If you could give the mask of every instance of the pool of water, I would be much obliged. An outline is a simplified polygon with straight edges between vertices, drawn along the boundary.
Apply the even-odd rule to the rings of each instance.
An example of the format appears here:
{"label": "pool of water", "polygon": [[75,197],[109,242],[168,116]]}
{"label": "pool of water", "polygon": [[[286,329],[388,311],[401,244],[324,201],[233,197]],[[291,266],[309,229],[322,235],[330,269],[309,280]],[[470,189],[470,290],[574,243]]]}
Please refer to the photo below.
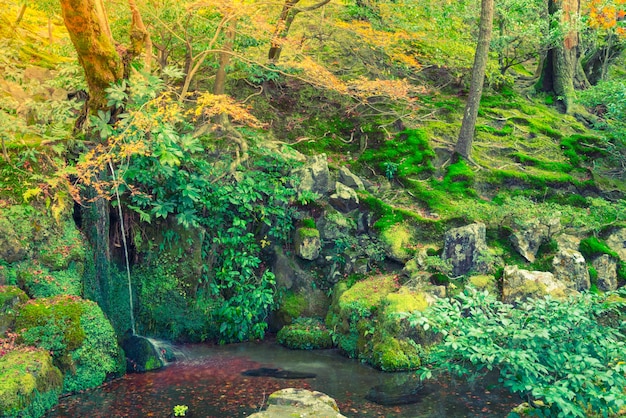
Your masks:
{"label": "pool of water", "polygon": [[[209,345],[186,345],[179,348],[179,360],[158,371],[141,374],[130,374],[90,391],[63,398],[55,409],[48,413],[46,417],[88,417],[92,418],[131,417],[169,417],[175,405],[188,405],[192,418],[227,417],[245,417],[264,408],[268,395],[281,388],[296,387],[324,392],[336,400],[342,414],[348,417],[504,417],[519,401],[506,393],[490,387],[488,383],[481,382],[472,386],[449,380],[425,384],[420,401],[412,405],[382,406],[364,399],[371,387],[393,383],[407,385],[416,384],[414,373],[384,373],[342,356],[335,350],[295,351],[284,348],[271,341],[220,346]],[[314,373],[316,378],[290,380],[262,377],[242,376],[243,371],[262,367]]]}

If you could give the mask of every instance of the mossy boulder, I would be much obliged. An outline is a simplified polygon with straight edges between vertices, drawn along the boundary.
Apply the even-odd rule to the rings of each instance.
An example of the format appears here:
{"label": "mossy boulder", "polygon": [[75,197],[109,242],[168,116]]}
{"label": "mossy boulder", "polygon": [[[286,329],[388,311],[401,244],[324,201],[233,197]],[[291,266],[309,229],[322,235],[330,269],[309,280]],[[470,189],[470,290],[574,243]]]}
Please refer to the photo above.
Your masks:
{"label": "mossy boulder", "polygon": [[388,256],[392,259],[400,262],[405,263],[415,255],[414,243],[414,236],[415,234],[414,227],[405,222],[395,224],[382,231],[380,235],[380,239],[384,246]]}
{"label": "mossy boulder", "polygon": [[402,314],[425,310],[429,304],[427,294],[400,285],[396,275],[377,275],[356,283],[349,290],[344,282],[339,284],[333,290],[339,296],[334,296],[332,305],[326,320],[327,326],[333,330],[336,342],[341,351],[350,357],[358,358],[382,370],[389,371],[411,370],[421,366],[421,344],[430,344],[433,339],[422,330],[411,326]]}
{"label": "mossy boulder", "polygon": [[52,358],[47,350],[26,347],[15,349],[6,353],[0,352],[0,417],[19,417],[23,418],[40,417],[47,411],[56,404],[63,385],[63,377],[59,369],[54,366]]}
{"label": "mossy boulder", "polygon": [[385,371],[404,371],[417,369],[421,364],[421,347],[410,339],[401,339],[393,337],[388,337],[382,339],[373,345],[371,357],[371,364],[378,369]]}
{"label": "mossy boulder", "polygon": [[297,318],[292,325],[285,326],[278,332],[277,337],[278,343],[292,349],[316,349],[331,348],[333,344],[331,334],[320,319],[314,318]]}
{"label": "mossy boulder", "polygon": [[158,369],[164,367],[164,362],[156,348],[148,338],[136,335],[126,334],[122,343],[122,346],[126,354],[127,370],[140,373]]}
{"label": "mossy boulder", "polygon": [[22,290],[15,286],[0,286],[0,335],[3,335],[8,329],[13,327],[17,313],[17,306],[22,303],[26,302],[29,298]]}
{"label": "mossy boulder", "polygon": [[108,377],[121,375],[125,371],[124,356],[117,343],[116,335],[111,325],[97,304],[77,297],[68,295],[32,300],[20,306],[15,325],[19,342],[43,348],[51,352],[55,365],[64,373],[63,392],[74,392],[95,387],[103,383]]}

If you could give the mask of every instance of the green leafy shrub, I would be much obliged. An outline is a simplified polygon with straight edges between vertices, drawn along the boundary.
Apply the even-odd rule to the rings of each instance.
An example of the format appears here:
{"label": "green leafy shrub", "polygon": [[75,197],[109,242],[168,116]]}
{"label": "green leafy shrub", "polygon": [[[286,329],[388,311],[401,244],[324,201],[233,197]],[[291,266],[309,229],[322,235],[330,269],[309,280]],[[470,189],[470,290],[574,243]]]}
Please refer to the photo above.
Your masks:
{"label": "green leafy shrub", "polygon": [[[502,384],[511,391],[535,402],[534,414],[540,416],[559,416],[586,417],[592,414],[615,415],[626,402],[626,346],[622,321],[609,321],[604,319],[612,317],[620,318],[624,300],[610,295],[581,294],[562,301],[548,297],[524,302],[516,308],[511,305],[500,302],[486,292],[467,290],[453,299],[439,299],[429,310],[410,316],[413,325],[433,330],[443,336],[443,342],[430,348],[428,360],[437,371],[442,369],[459,376],[478,374],[493,370],[499,371]],[[432,375],[432,369],[424,369],[422,375],[427,377]]]}
{"label": "green leafy shrub", "polygon": [[296,318],[292,324],[285,326],[278,332],[277,337],[278,343],[292,349],[299,349],[303,350],[316,349],[331,348],[333,344],[330,332],[326,328],[322,321],[316,318]]}

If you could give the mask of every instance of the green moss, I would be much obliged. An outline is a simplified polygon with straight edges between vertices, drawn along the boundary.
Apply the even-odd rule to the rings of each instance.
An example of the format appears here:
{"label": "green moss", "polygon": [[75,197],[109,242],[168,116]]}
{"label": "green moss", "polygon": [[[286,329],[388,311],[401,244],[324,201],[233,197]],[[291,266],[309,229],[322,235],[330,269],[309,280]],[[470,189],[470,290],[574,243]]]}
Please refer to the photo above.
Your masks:
{"label": "green moss", "polygon": [[387,247],[392,258],[399,260],[407,260],[415,254],[413,229],[407,222],[396,224],[382,231],[380,235],[380,239]]}
{"label": "green moss", "polygon": [[84,263],[71,261],[65,270],[52,271],[47,267],[35,261],[30,261],[22,263],[16,267],[18,284],[24,288],[31,297],[36,298],[42,298],[51,297],[59,295],[71,295],[78,296],[82,294],[82,280],[84,269]]}
{"label": "green moss", "polygon": [[339,304],[342,309],[349,310],[355,309],[365,311],[373,311],[387,295],[398,288],[397,277],[389,275],[376,275],[368,278],[355,284],[349,289],[344,292],[339,299]]}
{"label": "green moss", "polygon": [[497,283],[495,277],[490,275],[478,275],[474,276],[471,276],[468,281],[468,284],[472,286],[481,291],[486,290],[493,294],[497,292]]}
{"label": "green moss", "polygon": [[416,369],[421,366],[420,350],[418,345],[409,340],[402,340],[391,337],[373,345],[372,364],[376,367],[384,371],[403,371]]}
{"label": "green moss", "polygon": [[618,254],[612,250],[604,243],[599,240],[595,237],[589,237],[584,239],[580,241],[579,249],[582,255],[587,259],[591,259],[600,255],[607,254],[616,259],[620,259],[619,258]]}
{"label": "green moss", "polygon": [[292,349],[305,349],[303,350],[316,349],[331,348],[333,344],[330,332],[325,327],[321,320],[314,318],[297,318],[292,325],[285,326],[278,332],[277,337],[278,343]]}
{"label": "green moss", "polygon": [[59,296],[53,298],[32,300],[20,307],[16,323],[16,329],[20,330],[20,340],[26,344],[42,347],[50,351],[55,359],[59,359],[81,345],[85,337],[85,333],[80,324],[80,318],[83,312],[83,307],[80,298],[69,296]]}
{"label": "green moss", "polygon": [[51,357],[46,350],[34,350],[30,348],[22,348],[11,351],[0,358],[0,416],[7,417],[40,417],[57,402],[61,390],[62,380],[62,374],[53,364]]}
{"label": "green moss", "polygon": [[296,233],[300,240],[304,240],[308,238],[320,238],[320,231],[314,228],[303,227],[298,229]]}
{"label": "green moss", "polygon": [[390,293],[385,297],[384,301],[386,306],[385,311],[386,315],[394,313],[403,312],[424,311],[428,306],[424,293],[418,292],[414,292],[403,286],[398,292]]}
{"label": "green moss", "polygon": [[20,303],[26,302],[29,298],[22,290],[15,286],[6,286],[0,285],[0,312],[9,305],[13,306],[16,299]]}
{"label": "green moss", "polygon": [[524,165],[529,166],[533,166],[543,170],[567,173],[571,172],[573,170],[573,166],[570,164],[552,161],[548,161],[538,158],[527,155],[521,152],[516,152],[511,154],[511,157],[516,161]]}
{"label": "green moss", "polygon": [[[408,130],[400,133],[397,137],[392,140],[383,142],[378,149],[367,149],[360,157],[360,161],[371,164],[375,164],[381,174],[385,174],[389,178],[397,177],[402,178],[417,176],[423,173],[431,173],[433,169],[432,161],[435,155],[429,145],[427,136],[423,130]],[[395,167],[394,171],[390,176],[388,163],[393,163]]]}
{"label": "green moss", "polygon": [[560,144],[563,150],[563,154],[569,159],[572,165],[576,166],[580,166],[582,162],[590,161],[594,159],[604,157],[608,155],[608,152],[603,145],[607,141],[601,137],[590,135],[585,135],[575,134],[562,139]]}
{"label": "green moss", "polygon": [[86,256],[85,243],[82,236],[73,224],[66,222],[63,229],[62,234],[51,237],[43,248],[40,249],[38,256],[42,263],[51,270],[58,270],[67,269],[71,262],[82,262]]}
{"label": "green moss", "polygon": [[57,296],[59,297],[31,300],[20,307],[16,322],[16,328],[19,332],[19,342],[44,348],[51,353],[55,364],[64,374],[64,392],[73,392],[95,387],[103,383],[108,375],[121,375],[124,371],[123,356],[117,344],[117,339],[112,327],[96,303],[71,296]]}
{"label": "green moss", "polygon": [[293,319],[298,318],[306,307],[307,303],[305,296],[301,294],[297,294],[292,292],[293,291],[288,291],[283,298],[280,305],[280,311],[284,312],[289,318]]}

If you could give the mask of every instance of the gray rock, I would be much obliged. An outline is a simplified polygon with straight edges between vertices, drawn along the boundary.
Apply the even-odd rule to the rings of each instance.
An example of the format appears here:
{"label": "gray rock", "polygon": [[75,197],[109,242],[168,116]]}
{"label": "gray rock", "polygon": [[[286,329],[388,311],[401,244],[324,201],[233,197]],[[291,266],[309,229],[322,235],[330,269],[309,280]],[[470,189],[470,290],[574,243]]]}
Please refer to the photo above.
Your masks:
{"label": "gray rock", "polygon": [[529,298],[535,298],[550,295],[557,298],[563,298],[568,294],[574,292],[568,290],[564,283],[556,279],[553,274],[549,272],[531,271],[519,269],[517,266],[505,266],[503,274],[503,302],[510,303],[520,302]]}
{"label": "gray rock", "polygon": [[295,236],[295,250],[297,255],[303,259],[308,260],[314,260],[318,258],[320,254],[321,246],[320,234],[318,230],[314,228],[297,228]]}
{"label": "gray rock", "polygon": [[612,250],[616,252],[622,261],[626,261],[626,228],[619,228],[609,235],[606,241],[606,243]]}
{"label": "gray rock", "polygon": [[617,263],[615,259],[607,254],[603,254],[593,260],[592,264],[597,273],[597,288],[603,291],[607,291],[616,290],[618,285],[617,278]]}
{"label": "gray rock", "polygon": [[329,208],[318,221],[317,224],[321,237],[325,241],[332,241],[338,239],[347,235],[353,237],[356,233],[356,223],[350,218],[345,216],[340,212]]}
{"label": "gray rock", "polygon": [[553,219],[547,226],[536,221],[531,222],[522,229],[514,232],[511,236],[511,241],[515,249],[529,262],[534,262],[538,251],[541,244],[550,238],[551,231],[558,225],[559,221],[558,219]]}
{"label": "gray rock", "polygon": [[295,266],[294,260],[285,255],[280,246],[275,246],[274,249],[275,257],[272,270],[275,275],[277,285],[282,288],[288,289],[292,289],[295,273]]}
{"label": "gray rock", "polygon": [[330,174],[327,161],[327,158],[325,154],[312,156],[304,166],[292,171],[292,174],[299,179],[296,188],[298,192],[307,191],[318,193],[325,196],[330,190]]}
{"label": "gray rock", "polygon": [[452,266],[452,276],[459,276],[467,273],[471,271],[483,271],[485,266],[479,258],[487,251],[486,238],[486,229],[484,224],[480,223],[476,223],[462,227],[451,229],[445,234],[442,258],[450,262]]}
{"label": "gray rock", "polygon": [[359,200],[355,190],[341,183],[336,182],[336,191],[331,195],[329,199],[329,203],[335,208],[340,211],[346,213],[358,208],[359,206]]}
{"label": "gray rock", "polygon": [[352,173],[349,169],[345,167],[341,167],[339,171],[339,176],[338,181],[343,184],[353,189],[361,190],[365,189],[364,183],[359,177]]}
{"label": "gray rock", "polygon": [[340,412],[334,399],[323,393],[309,390],[294,388],[288,388],[277,391],[271,394],[268,399],[268,409],[264,411],[252,414],[249,418],[282,418],[305,417],[330,418],[338,418],[345,417]]}
{"label": "gray rock", "polygon": [[579,291],[588,290],[590,287],[590,279],[586,262],[581,253],[575,250],[565,249],[561,249],[555,256],[553,260],[553,270],[555,278],[563,283],[569,288]]}
{"label": "gray rock", "polygon": [[566,234],[561,234],[555,237],[559,249],[563,249],[578,250],[580,243],[581,239],[577,236]]}

